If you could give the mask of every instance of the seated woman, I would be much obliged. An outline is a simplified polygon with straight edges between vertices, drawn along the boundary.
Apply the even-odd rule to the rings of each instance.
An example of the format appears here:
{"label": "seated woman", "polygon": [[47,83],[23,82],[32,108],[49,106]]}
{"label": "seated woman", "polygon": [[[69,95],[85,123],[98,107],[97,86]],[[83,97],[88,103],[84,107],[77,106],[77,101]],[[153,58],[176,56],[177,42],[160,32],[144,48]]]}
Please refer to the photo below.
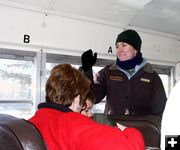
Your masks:
{"label": "seated woman", "polygon": [[81,114],[80,112],[82,108],[86,107],[86,98],[87,94],[90,89],[90,83],[88,79],[79,71],[68,64],[61,64],[54,67],[51,72],[50,76],[46,84],[46,102],[38,105],[38,109],[33,117],[28,120],[35,125],[38,129],[42,135],[44,139],[47,144],[49,150],[122,150],[144,150],[145,148],[144,141],[141,133],[137,129],[125,127],[125,128],[112,127],[105,125],[100,124],[94,121],[90,118]]}
{"label": "seated woman", "polygon": [[91,118],[93,118],[94,114],[93,116],[92,110],[94,102],[94,98],[91,92],[88,92],[87,96],[86,97],[86,107],[85,108],[81,110],[81,114],[82,114]]}

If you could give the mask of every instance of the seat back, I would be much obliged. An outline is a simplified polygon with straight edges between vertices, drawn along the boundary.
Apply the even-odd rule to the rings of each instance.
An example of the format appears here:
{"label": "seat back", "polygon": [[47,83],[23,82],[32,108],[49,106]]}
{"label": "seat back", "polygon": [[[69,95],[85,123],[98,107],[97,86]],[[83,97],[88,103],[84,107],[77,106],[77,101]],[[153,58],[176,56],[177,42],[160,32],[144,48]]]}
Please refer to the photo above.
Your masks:
{"label": "seat back", "polygon": [[142,135],[143,135],[146,147],[148,148],[148,147],[152,149],[159,149],[160,147],[160,132],[161,118],[157,116],[136,116],[118,115],[114,116],[110,115],[99,114],[95,114],[95,121],[97,121],[101,123],[106,124],[113,126],[116,125],[116,121],[117,122],[128,127],[132,127],[137,128],[140,132],[141,130]]}
{"label": "seat back", "polygon": [[21,119],[5,114],[0,114],[0,149],[3,150],[47,150],[47,147],[41,135],[34,125],[27,121],[23,119]]}

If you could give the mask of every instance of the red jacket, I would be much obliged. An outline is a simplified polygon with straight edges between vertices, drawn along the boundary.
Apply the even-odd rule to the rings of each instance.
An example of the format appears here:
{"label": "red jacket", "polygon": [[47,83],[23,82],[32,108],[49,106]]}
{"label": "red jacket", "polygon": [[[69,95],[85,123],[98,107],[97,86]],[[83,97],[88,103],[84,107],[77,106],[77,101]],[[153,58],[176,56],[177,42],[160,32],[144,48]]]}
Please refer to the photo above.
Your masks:
{"label": "red jacket", "polygon": [[58,104],[50,104],[53,106],[48,107],[46,106],[39,109],[36,113],[29,121],[33,123],[39,130],[48,146],[48,150],[144,150],[145,148],[143,137],[139,131],[133,128],[127,128],[123,131],[119,130],[118,128],[100,124],[85,116],[75,112],[69,111],[65,111],[56,107],[51,107]]}

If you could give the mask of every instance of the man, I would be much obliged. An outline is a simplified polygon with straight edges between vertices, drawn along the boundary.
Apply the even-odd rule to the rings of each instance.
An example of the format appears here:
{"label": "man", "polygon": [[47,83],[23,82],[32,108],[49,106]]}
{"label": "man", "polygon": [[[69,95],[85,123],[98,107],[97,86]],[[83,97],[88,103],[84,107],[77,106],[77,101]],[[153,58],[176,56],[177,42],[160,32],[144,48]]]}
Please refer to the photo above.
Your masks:
{"label": "man", "polygon": [[134,30],[129,29],[119,34],[115,42],[117,59],[116,59],[115,63],[106,66],[101,70],[98,73],[94,82],[92,72],[92,66],[96,63],[97,53],[93,54],[92,50],[89,50],[83,53],[81,58],[82,64],[81,68],[85,74],[91,81],[91,88],[95,97],[95,103],[99,103],[106,95],[106,106],[105,111],[107,114],[140,115],[155,115],[162,116],[166,102],[166,97],[163,85],[161,80],[157,73],[154,71],[149,63],[147,63],[147,60],[142,57],[141,49],[141,45],[142,41],[138,33]]}
{"label": "man", "polygon": [[93,118],[94,115],[93,114],[92,110],[94,102],[94,100],[93,96],[91,92],[88,92],[87,96],[86,97],[86,108],[82,109],[81,114],[82,114],[88,117]]}

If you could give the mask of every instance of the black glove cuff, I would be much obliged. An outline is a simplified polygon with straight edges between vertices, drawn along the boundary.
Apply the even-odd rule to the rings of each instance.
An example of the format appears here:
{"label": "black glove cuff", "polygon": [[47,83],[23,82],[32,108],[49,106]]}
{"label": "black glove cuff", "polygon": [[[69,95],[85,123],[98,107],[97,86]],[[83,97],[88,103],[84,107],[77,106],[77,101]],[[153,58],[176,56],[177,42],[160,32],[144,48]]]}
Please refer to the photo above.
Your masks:
{"label": "black glove cuff", "polygon": [[87,72],[92,69],[92,66],[82,66],[82,70],[85,72]]}

